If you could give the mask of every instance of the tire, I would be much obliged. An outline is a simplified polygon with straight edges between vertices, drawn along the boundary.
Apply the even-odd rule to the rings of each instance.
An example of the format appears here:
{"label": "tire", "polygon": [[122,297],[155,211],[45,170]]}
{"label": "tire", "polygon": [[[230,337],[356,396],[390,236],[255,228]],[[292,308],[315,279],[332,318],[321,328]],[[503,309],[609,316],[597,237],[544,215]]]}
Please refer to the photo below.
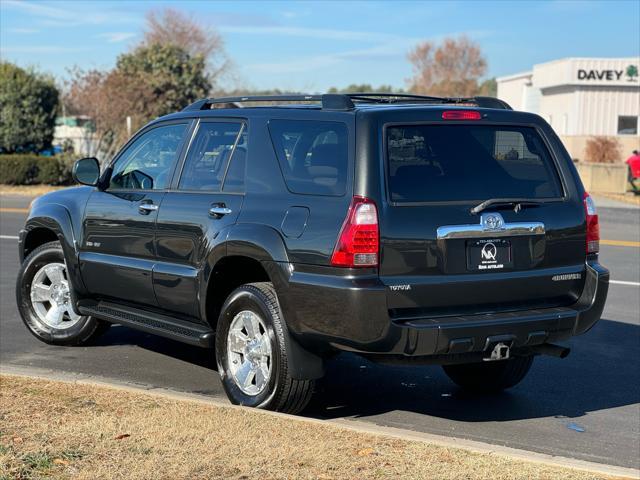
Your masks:
{"label": "tire", "polygon": [[[33,251],[24,261],[19,271],[16,284],[16,299],[19,312],[24,323],[34,336],[47,344],[71,346],[88,344],[107,331],[111,324],[91,317],[76,315],[71,308],[71,301],[64,257],[60,243],[56,241],[44,244]],[[53,315],[49,316],[50,310],[54,310]]]}
{"label": "tire", "polygon": [[443,368],[448,377],[459,386],[466,390],[479,393],[495,393],[513,387],[523,380],[529,371],[533,362],[533,356],[523,356],[521,357],[514,357],[508,360],[490,362],[450,365],[444,365]]}
{"label": "tire", "polygon": [[231,293],[222,307],[217,326],[215,347],[218,370],[226,393],[231,402],[235,404],[293,414],[301,412],[310,401],[315,381],[311,380],[298,380],[291,377],[288,370],[288,354],[284,337],[285,326],[275,291],[271,283],[264,282],[243,285]]}

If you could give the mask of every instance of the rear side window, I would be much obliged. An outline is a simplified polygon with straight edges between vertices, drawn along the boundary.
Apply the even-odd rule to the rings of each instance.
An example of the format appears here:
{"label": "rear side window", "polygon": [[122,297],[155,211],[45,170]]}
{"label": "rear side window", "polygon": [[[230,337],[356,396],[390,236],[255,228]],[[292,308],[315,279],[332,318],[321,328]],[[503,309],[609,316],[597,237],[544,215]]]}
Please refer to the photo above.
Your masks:
{"label": "rear side window", "polygon": [[412,125],[390,127],[386,129],[388,184],[390,197],[393,202],[440,202],[466,200],[478,201],[493,198],[520,198],[543,199],[562,197],[562,190],[556,167],[541,137],[534,128],[473,125]]}
{"label": "rear side window", "polygon": [[271,120],[268,124],[271,137],[288,189],[293,193],[340,196],[345,193],[348,159],[348,131],[346,125],[338,122],[312,121]]}
{"label": "rear side window", "polygon": [[240,123],[204,122],[200,125],[187,155],[178,187],[181,190],[219,191],[231,156],[234,151],[234,147],[242,126]]}

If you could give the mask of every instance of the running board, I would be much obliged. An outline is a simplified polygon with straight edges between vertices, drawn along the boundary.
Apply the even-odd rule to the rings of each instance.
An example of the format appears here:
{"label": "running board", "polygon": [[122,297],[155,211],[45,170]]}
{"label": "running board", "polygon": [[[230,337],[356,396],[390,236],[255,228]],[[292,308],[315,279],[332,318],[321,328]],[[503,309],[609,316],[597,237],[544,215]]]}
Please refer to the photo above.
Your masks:
{"label": "running board", "polygon": [[113,323],[118,323],[136,329],[193,345],[207,348],[214,346],[214,332],[206,326],[135,308],[102,301],[97,304],[87,306],[79,305],[79,314],[91,316]]}

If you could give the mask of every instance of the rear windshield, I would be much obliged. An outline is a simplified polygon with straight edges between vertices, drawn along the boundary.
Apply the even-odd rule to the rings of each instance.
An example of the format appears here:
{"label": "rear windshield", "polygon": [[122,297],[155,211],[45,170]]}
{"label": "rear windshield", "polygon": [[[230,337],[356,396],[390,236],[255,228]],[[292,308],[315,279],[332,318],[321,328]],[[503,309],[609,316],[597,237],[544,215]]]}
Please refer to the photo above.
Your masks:
{"label": "rear windshield", "polygon": [[338,122],[312,121],[271,120],[268,124],[271,137],[288,189],[295,193],[338,196],[345,194],[348,158],[348,133],[346,125]]}
{"label": "rear windshield", "polygon": [[469,200],[484,200],[492,198],[521,198],[542,199],[562,197],[562,191],[556,168],[544,143],[534,128],[479,125],[411,125],[388,127],[386,132],[388,183],[391,200],[395,202],[439,202]]}

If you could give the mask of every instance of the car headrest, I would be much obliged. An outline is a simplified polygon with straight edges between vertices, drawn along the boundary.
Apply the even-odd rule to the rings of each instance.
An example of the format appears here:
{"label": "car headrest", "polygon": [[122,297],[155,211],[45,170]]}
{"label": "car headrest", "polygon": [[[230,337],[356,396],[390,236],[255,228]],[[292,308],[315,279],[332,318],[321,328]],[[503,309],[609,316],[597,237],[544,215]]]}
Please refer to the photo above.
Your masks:
{"label": "car headrest", "polygon": [[336,168],[345,161],[344,156],[344,148],[342,148],[337,144],[321,144],[314,147],[311,151],[311,155],[310,162],[312,167],[332,167]]}

